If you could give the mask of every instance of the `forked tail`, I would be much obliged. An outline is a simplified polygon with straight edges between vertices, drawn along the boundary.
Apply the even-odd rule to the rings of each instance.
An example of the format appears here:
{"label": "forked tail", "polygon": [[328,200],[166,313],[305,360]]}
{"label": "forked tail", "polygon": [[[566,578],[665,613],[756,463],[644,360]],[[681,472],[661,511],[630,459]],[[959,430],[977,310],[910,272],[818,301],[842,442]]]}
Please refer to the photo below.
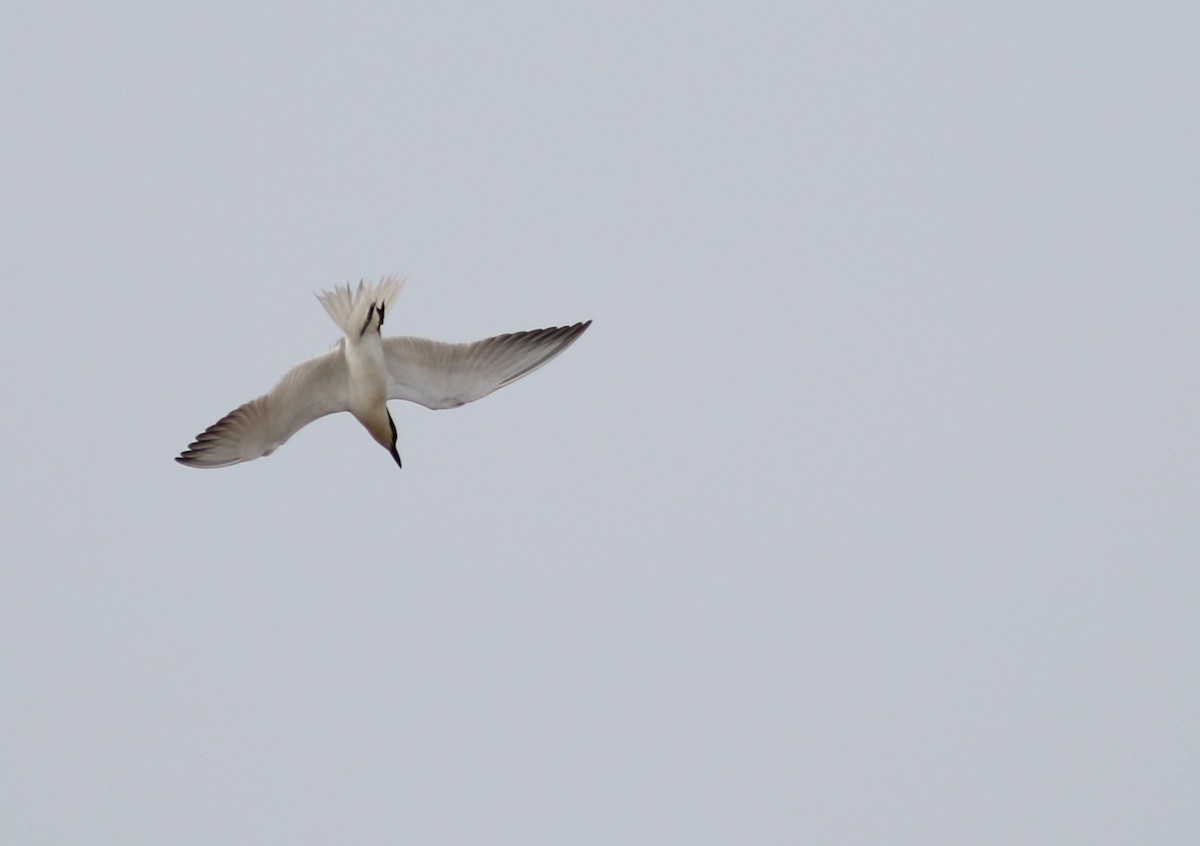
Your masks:
{"label": "forked tail", "polygon": [[348,338],[357,339],[369,331],[378,332],[383,324],[385,316],[398,296],[405,281],[403,277],[389,276],[370,286],[361,281],[356,290],[352,290],[349,284],[335,287],[332,291],[322,291],[317,296],[323,307]]}

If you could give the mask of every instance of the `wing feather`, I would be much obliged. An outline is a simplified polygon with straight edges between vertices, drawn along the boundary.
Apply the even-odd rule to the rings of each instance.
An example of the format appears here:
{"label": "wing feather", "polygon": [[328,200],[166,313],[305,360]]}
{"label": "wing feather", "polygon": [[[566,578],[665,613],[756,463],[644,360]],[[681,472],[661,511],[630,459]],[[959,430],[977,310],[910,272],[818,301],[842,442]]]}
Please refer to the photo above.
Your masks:
{"label": "wing feather", "polygon": [[271,391],[234,409],[199,435],[175,460],[185,465],[204,468],[222,467],[269,455],[299,430],[314,420],[331,413],[347,410],[348,368],[340,345],[325,354],[302,363],[288,372]]}
{"label": "wing feather", "polygon": [[387,337],[383,342],[388,379],[388,398],[415,402],[432,409],[456,407],[481,398],[527,375],[563,352],[590,326],[591,320],[569,326],[548,328],[500,335],[471,343],[452,344],[411,337]]}

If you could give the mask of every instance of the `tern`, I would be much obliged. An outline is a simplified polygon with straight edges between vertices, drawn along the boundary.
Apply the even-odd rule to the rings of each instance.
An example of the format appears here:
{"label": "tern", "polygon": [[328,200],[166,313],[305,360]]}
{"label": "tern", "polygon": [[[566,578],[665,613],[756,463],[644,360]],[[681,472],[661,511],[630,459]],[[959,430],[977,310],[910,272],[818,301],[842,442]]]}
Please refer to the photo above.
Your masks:
{"label": "tern", "polygon": [[408,400],[436,410],[457,407],[479,399],[527,375],[565,351],[590,325],[591,321],[495,336],[471,343],[453,344],[412,337],[382,337],[381,329],[406,280],[392,276],[370,286],[361,281],[355,291],[347,284],[315,295],[344,335],[330,351],[302,363],[287,372],[271,391],[234,409],[201,433],[175,460],[189,467],[210,468],[229,466],[269,455],[303,427],[324,415],[349,411],[401,467],[396,427],[387,406],[388,400]]}

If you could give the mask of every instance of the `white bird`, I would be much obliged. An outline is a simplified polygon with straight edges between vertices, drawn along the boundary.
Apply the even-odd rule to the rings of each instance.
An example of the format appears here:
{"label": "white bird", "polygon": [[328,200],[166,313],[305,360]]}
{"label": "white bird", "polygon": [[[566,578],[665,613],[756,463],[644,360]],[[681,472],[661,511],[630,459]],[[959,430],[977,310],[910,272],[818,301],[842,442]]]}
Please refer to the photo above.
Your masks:
{"label": "white bird", "polygon": [[228,466],[269,455],[303,427],[326,414],[347,411],[353,415],[401,466],[396,444],[397,430],[386,405],[389,399],[413,401],[432,409],[453,408],[478,399],[527,375],[560,354],[586,330],[592,321],[496,336],[472,343],[453,344],[412,337],[381,337],[381,327],[404,283],[403,277],[387,277],[371,287],[361,282],[353,292],[348,284],[316,295],[320,302],[345,335],[329,352],[304,362],[290,370],[270,392],[238,407],[200,434],[175,460],[190,467],[208,468]]}

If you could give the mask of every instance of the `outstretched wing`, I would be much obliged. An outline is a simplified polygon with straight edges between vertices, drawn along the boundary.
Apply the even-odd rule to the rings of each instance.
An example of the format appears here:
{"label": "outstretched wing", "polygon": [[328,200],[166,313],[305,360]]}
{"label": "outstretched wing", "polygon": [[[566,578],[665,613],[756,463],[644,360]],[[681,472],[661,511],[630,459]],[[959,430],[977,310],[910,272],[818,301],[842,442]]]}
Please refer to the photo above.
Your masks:
{"label": "outstretched wing", "polygon": [[452,344],[411,337],[385,338],[383,342],[388,380],[388,398],[415,402],[432,409],[452,408],[479,399],[523,377],[564,351],[590,326],[591,320],[564,327],[555,327],[501,335],[472,343]]}
{"label": "outstretched wing", "polygon": [[223,467],[268,455],[303,427],[319,417],[347,409],[348,370],[340,343],[334,350],[300,364],[287,373],[270,392],[240,406],[201,433],[176,460],[185,465],[202,468]]}

